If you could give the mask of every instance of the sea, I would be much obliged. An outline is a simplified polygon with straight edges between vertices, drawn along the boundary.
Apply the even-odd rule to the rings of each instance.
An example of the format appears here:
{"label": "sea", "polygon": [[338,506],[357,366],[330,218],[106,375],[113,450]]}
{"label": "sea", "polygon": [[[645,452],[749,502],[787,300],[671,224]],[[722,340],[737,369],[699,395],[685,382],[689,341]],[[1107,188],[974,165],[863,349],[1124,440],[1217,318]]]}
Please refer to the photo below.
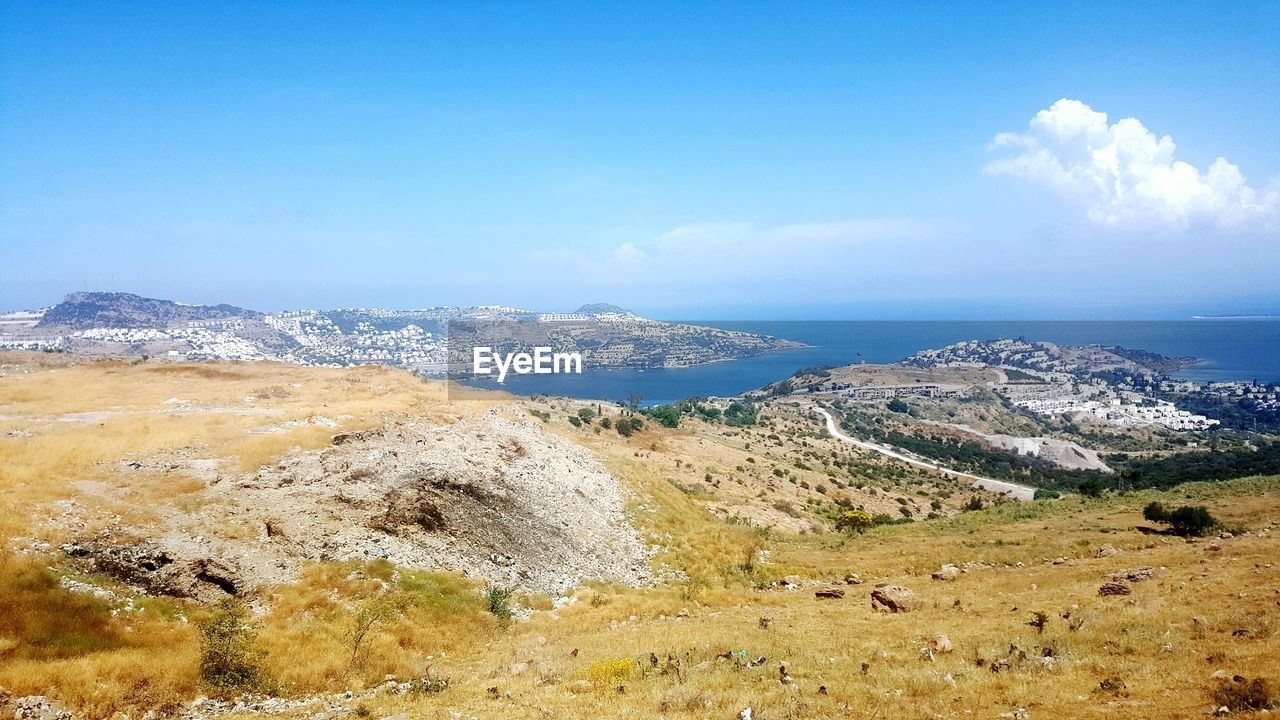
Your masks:
{"label": "sea", "polygon": [[938,348],[961,341],[1018,338],[1069,345],[1099,344],[1145,350],[1167,356],[1197,358],[1174,376],[1199,382],[1252,380],[1262,382],[1280,381],[1280,319],[1208,319],[1181,321],[682,321],[691,324],[763,334],[804,343],[806,347],[686,368],[595,371],[582,375],[508,375],[501,389],[523,395],[546,394],[621,402],[639,394],[643,405],[663,404],[691,397],[731,397],[791,376],[795,371],[808,366],[898,362],[923,349]]}

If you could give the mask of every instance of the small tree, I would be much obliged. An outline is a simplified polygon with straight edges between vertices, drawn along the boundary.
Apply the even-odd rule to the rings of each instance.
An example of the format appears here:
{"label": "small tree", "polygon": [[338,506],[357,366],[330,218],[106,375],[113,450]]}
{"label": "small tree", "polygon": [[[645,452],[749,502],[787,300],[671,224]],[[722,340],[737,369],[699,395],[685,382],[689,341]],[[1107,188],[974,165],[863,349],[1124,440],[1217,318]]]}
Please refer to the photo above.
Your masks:
{"label": "small tree", "polygon": [[515,589],[496,586],[490,586],[487,590],[488,607],[490,612],[502,622],[510,621],[513,615],[510,603],[510,601]]}
{"label": "small tree", "polygon": [[1088,478],[1080,483],[1077,487],[1078,492],[1083,496],[1093,498],[1101,497],[1104,488],[1100,480],[1096,478]]}
{"label": "small tree", "polygon": [[890,400],[887,406],[890,411],[898,413],[906,413],[909,411],[909,407],[905,402],[895,397],[894,399]]}
{"label": "small tree", "polygon": [[1205,507],[1195,506],[1182,506],[1170,513],[1168,521],[1174,533],[1183,536],[1201,536],[1206,534],[1218,524]]}
{"label": "small tree", "polygon": [[198,625],[202,640],[200,675],[202,683],[216,690],[228,693],[235,691],[267,692],[275,685],[260,663],[263,653],[256,645],[256,631],[248,623],[248,611],[244,603],[236,598],[229,598],[220,602],[212,616]]}
{"label": "small tree", "polygon": [[874,524],[872,516],[864,510],[860,509],[844,511],[839,517],[836,524],[838,529],[845,532],[856,532],[860,534],[870,527]]}
{"label": "small tree", "polygon": [[1182,506],[1170,512],[1158,502],[1153,502],[1144,507],[1143,516],[1145,520],[1169,525],[1172,533],[1182,536],[1201,536],[1207,533],[1218,524],[1206,508],[1201,506]]}

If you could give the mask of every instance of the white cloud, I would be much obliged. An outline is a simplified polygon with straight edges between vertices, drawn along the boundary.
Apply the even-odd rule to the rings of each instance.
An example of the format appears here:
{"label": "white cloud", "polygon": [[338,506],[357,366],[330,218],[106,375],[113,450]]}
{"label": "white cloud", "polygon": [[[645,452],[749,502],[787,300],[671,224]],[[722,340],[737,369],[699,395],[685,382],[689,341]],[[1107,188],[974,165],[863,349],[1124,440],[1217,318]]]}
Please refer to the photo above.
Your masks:
{"label": "white cloud", "polygon": [[644,252],[640,250],[632,242],[627,242],[614,249],[613,254],[615,261],[624,265],[632,265],[637,264],[645,260],[647,256]]}
{"label": "white cloud", "polygon": [[1108,125],[1108,116],[1077,100],[1062,99],[1033,116],[1026,133],[998,133],[990,148],[1012,150],[1016,154],[987,164],[987,172],[1018,177],[1046,187],[1083,206],[1090,221],[1099,225],[1167,229],[1207,225],[1230,231],[1248,232],[1275,228],[1280,220],[1280,187],[1260,192],[1249,186],[1237,166],[1220,157],[1204,171],[1174,157],[1176,146],[1170,135],[1158,137],[1135,118],[1126,118]]}

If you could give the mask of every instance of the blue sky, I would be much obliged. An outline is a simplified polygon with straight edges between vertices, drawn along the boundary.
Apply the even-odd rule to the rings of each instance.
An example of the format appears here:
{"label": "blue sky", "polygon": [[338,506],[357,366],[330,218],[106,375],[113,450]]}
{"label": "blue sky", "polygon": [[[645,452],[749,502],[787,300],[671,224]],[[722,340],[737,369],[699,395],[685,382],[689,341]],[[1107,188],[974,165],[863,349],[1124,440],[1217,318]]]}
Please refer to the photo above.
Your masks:
{"label": "blue sky", "polygon": [[193,302],[228,302],[258,308],[497,303],[550,309],[608,300],[663,318],[1006,318],[1183,317],[1194,312],[1280,311],[1280,3],[949,4],[766,3],[498,3],[32,3],[9,0],[0,14],[0,307],[40,307],[80,289],[117,289]]}

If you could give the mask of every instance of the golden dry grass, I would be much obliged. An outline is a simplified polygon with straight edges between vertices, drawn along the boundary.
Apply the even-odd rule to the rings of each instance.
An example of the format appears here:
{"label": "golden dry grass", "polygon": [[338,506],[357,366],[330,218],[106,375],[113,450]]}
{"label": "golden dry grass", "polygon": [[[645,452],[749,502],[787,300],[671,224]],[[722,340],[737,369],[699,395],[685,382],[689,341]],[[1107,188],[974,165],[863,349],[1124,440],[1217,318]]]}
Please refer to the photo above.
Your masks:
{"label": "golden dry grass", "polygon": [[[536,613],[507,625],[488,615],[480,589],[461,578],[407,572],[387,565],[317,565],[257,598],[266,611],[255,618],[264,666],[290,696],[376,686],[384,675],[448,677],[450,688],[433,695],[374,695],[357,702],[371,716],[522,718],[565,717],[731,717],[748,705],[758,718],[888,717],[989,719],[1025,706],[1033,717],[1202,717],[1208,713],[1217,670],[1280,681],[1280,570],[1273,526],[1280,520],[1280,479],[1256,479],[1115,497],[1010,505],[933,521],[877,528],[861,536],[768,532],[717,517],[706,508],[724,499],[690,494],[668,480],[765,452],[732,447],[743,438],[651,428],[631,439],[579,431],[558,420],[547,427],[591,448],[632,492],[631,516],[662,548],[654,560],[668,580],[654,588],[587,587],[557,610],[547,598],[523,598]],[[201,483],[158,466],[121,474],[121,458],[232,458],[221,472],[256,467],[295,447],[315,447],[332,435],[304,425],[296,434],[253,435],[261,425],[316,415],[341,419],[343,429],[369,427],[404,415],[450,417],[437,389],[400,372],[375,369],[337,371],[269,365],[216,364],[197,371],[110,363],[61,367],[0,379],[0,430],[24,429],[32,436],[0,438],[0,536],[7,541],[40,532],[56,541],[58,526],[32,527],[61,498],[144,516],[146,504],[191,502]],[[97,600],[60,588],[44,560],[2,558],[0,574],[0,685],[20,694],[41,692],[60,698],[86,718],[170,708],[199,694],[197,621],[208,611],[187,603],[137,600],[133,612],[120,612],[123,601]],[[1248,532],[1227,540],[1190,542],[1141,531],[1141,507],[1152,499],[1206,505],[1228,525]],[[867,595],[876,582],[902,583],[918,593],[922,608],[900,616],[872,614]],[[1128,597],[1100,597],[1096,591],[1109,573],[1138,565],[1161,568]],[[172,396],[210,407],[244,407],[246,395],[275,414],[155,412]],[[850,572],[863,576],[842,600],[818,600],[811,590]],[[927,574],[944,562],[979,563],[954,582],[933,581]],[[920,649],[939,633],[949,635],[955,651],[924,658]],[[785,574],[798,574],[813,586],[789,592],[770,583]],[[755,668],[717,657],[731,650],[768,661]],[[351,631],[371,612],[378,617],[357,649]],[[768,452],[779,459],[803,441],[792,437]],[[1049,618],[1043,634],[1027,624],[1037,611]],[[1114,557],[1095,557],[1104,542],[1124,551]],[[127,596],[128,591],[98,577],[90,580]],[[783,661],[793,684],[778,682]]]}

